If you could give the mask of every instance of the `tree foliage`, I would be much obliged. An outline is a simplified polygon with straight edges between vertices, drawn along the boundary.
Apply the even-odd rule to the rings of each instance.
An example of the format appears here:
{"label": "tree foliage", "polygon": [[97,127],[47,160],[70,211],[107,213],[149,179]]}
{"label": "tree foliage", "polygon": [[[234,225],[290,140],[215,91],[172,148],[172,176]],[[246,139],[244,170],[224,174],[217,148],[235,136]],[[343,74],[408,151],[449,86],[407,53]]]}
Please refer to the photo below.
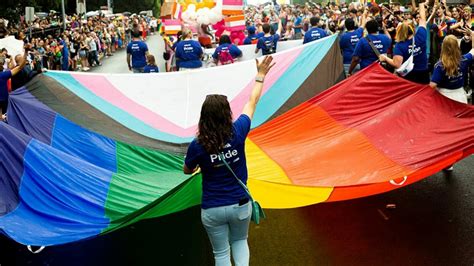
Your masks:
{"label": "tree foliage", "polygon": [[[2,4],[2,8],[0,8],[0,17],[5,18],[16,23],[25,12],[25,7],[30,6],[35,7],[35,12],[49,12],[51,9],[61,13],[61,0],[1,0]],[[127,11],[133,13],[138,13],[144,10],[153,10],[156,17],[159,16],[160,0],[113,0],[114,13],[118,13]],[[86,6],[88,11],[99,10],[101,6],[107,6],[107,0],[86,0]],[[67,14],[73,14],[76,10],[76,0],[65,0],[65,8]]]}

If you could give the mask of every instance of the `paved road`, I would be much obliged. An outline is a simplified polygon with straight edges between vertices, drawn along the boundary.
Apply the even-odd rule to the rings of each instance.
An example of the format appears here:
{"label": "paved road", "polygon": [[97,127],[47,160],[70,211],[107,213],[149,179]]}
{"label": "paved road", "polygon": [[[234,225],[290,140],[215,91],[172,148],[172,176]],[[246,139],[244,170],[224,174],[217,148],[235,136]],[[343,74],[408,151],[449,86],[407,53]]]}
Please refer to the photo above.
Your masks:
{"label": "paved road", "polygon": [[[126,51],[127,50],[123,49],[118,51],[112,56],[102,59],[103,66],[97,67],[92,68],[91,72],[98,73],[131,73],[128,69],[126,59]],[[164,44],[162,37],[158,35],[149,36],[146,42],[148,46],[150,53],[154,55],[157,62],[157,64],[161,71],[165,71],[165,66],[163,58]]]}
{"label": "paved road", "polygon": [[[251,265],[458,265],[474,265],[474,157],[472,156],[455,165],[455,172],[449,176],[442,172],[407,187],[380,195],[348,201],[322,204],[287,210],[267,210],[267,219],[259,226],[251,226],[250,233]],[[107,235],[76,243],[49,248],[37,255],[32,255],[22,246],[4,238],[0,238],[0,265],[198,265],[213,265],[212,251],[200,221],[200,208],[191,209],[161,218],[144,221]],[[96,71],[113,72],[127,72],[124,52],[104,60],[104,66]],[[160,56],[159,39],[156,35],[149,40],[150,51]],[[386,204],[396,204],[396,209],[386,209]]]}

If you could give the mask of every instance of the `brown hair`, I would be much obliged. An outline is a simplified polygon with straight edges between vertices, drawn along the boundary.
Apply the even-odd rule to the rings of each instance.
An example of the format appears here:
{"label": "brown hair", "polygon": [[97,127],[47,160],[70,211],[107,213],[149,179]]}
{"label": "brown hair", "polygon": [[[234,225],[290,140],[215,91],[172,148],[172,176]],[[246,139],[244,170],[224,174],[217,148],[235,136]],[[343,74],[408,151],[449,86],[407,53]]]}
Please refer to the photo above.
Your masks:
{"label": "brown hair", "polygon": [[460,64],[461,58],[461,52],[458,43],[457,38],[453,35],[449,35],[444,38],[441,48],[440,60],[445,71],[448,76],[456,76],[458,73],[458,69]]}
{"label": "brown hair", "polygon": [[148,64],[152,65],[156,65],[155,57],[153,55],[149,54],[148,54],[146,58]]}
{"label": "brown hair", "polygon": [[202,106],[198,128],[197,140],[209,154],[217,154],[231,138],[233,135],[232,112],[226,96],[213,94],[215,95],[207,95],[207,96]]}

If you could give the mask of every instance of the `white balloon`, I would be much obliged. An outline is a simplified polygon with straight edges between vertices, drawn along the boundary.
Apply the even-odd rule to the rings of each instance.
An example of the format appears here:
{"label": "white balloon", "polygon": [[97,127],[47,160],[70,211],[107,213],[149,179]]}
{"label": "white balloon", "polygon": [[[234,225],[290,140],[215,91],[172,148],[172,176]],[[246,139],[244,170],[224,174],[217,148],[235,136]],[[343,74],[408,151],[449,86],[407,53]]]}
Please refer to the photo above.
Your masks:
{"label": "white balloon", "polygon": [[194,4],[190,4],[189,6],[188,4],[187,11],[191,11],[192,12],[196,11],[196,6]]}
{"label": "white balloon", "polygon": [[214,24],[218,22],[219,20],[218,16],[213,12],[210,12],[209,15],[210,24]]}
{"label": "white balloon", "polygon": [[210,21],[209,17],[203,17],[203,21],[202,24],[207,25],[211,24],[210,23]]}
{"label": "white balloon", "polygon": [[198,16],[196,20],[197,24],[202,25],[200,24],[204,24],[204,17],[202,16]]}

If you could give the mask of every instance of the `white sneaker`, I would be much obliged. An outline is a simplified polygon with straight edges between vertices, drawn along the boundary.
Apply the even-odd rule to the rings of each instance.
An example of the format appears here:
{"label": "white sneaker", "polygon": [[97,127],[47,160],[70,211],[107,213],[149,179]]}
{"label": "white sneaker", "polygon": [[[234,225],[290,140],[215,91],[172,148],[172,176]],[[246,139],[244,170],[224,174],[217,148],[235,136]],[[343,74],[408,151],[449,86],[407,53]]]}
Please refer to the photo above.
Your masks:
{"label": "white sneaker", "polygon": [[444,170],[449,171],[453,171],[454,169],[454,167],[452,166],[449,167],[444,169]]}

